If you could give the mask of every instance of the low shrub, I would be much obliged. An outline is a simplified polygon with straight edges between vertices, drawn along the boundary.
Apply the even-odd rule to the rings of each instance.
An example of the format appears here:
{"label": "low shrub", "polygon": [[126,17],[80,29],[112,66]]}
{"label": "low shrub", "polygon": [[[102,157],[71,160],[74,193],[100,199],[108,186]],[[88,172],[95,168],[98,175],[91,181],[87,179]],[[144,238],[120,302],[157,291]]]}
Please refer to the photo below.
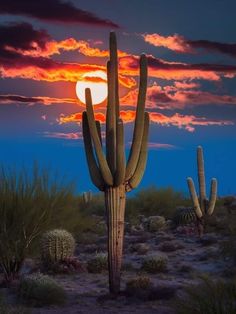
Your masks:
{"label": "low shrub", "polygon": [[126,292],[128,296],[139,297],[143,298],[147,298],[150,292],[150,290],[153,286],[153,285],[149,277],[143,276],[139,276],[139,277],[129,280],[126,284]]}
{"label": "low shrub", "polygon": [[226,282],[220,280],[214,281],[206,277],[202,278],[202,282],[200,285],[187,287],[185,291],[186,295],[184,298],[183,296],[177,300],[176,305],[176,309],[178,314],[211,314],[215,313],[224,314],[236,314],[236,281]]}
{"label": "low shrub", "polygon": [[135,252],[139,255],[144,255],[148,252],[150,248],[148,244],[144,243],[136,243],[132,245],[131,244],[130,250],[131,252]]}
{"label": "low shrub", "polygon": [[97,253],[95,257],[91,259],[87,262],[87,268],[88,272],[93,273],[100,273],[104,271],[108,270],[108,259],[107,254],[103,253]]}
{"label": "low shrub", "polygon": [[145,271],[149,273],[155,274],[156,273],[163,272],[167,271],[167,257],[163,255],[156,255],[154,256],[150,256],[144,259],[142,263],[141,270]]}
{"label": "low shrub", "polygon": [[66,294],[63,288],[54,280],[50,277],[39,273],[34,274],[25,276],[26,277],[21,278],[19,285],[19,296],[24,300],[38,306],[51,305],[60,305],[65,303],[66,298]]}
{"label": "low shrub", "polygon": [[48,264],[44,266],[43,271],[54,274],[70,274],[77,273],[86,272],[86,266],[79,261],[76,257],[69,257],[67,258],[66,258],[57,262]]}

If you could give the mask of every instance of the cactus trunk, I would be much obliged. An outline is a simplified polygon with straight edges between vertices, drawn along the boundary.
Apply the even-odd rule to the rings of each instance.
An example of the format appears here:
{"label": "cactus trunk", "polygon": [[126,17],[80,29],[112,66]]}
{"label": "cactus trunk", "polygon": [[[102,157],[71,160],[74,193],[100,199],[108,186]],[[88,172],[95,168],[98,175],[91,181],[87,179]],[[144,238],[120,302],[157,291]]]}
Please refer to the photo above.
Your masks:
{"label": "cactus trunk", "polygon": [[125,202],[126,201],[125,186],[121,185],[118,187],[110,187],[105,190],[105,199],[107,215],[108,237],[108,255],[109,277],[109,281],[110,293],[115,294],[119,293],[120,287],[120,274],[122,262],[123,243],[124,233],[124,224]]}

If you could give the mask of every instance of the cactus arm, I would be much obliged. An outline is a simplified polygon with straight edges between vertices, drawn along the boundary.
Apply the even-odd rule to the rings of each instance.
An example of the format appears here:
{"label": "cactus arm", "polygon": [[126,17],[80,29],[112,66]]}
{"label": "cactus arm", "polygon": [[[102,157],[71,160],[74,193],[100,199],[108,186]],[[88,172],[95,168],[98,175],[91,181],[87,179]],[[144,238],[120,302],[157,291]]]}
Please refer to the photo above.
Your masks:
{"label": "cactus arm", "polygon": [[203,151],[201,146],[200,145],[197,149],[197,159],[198,173],[199,191],[200,202],[200,206],[204,213],[205,211],[206,213],[205,203],[206,205],[205,199],[206,201],[206,190],[205,177],[204,164]]}
{"label": "cactus arm", "polygon": [[117,44],[115,32],[111,32],[110,35],[110,53],[111,71],[111,75],[112,85],[114,86],[113,93],[114,100],[113,100],[115,104],[115,108],[116,118],[120,117],[119,116],[119,103],[118,76],[118,65],[117,48]]}
{"label": "cactus arm", "polygon": [[86,106],[88,122],[88,123],[90,134],[93,141],[94,146],[99,166],[103,179],[107,185],[113,186],[113,178],[110,170],[105,157],[103,153],[102,148],[97,130],[95,121],[94,116],[93,108],[92,105],[91,92],[89,88],[85,88]]}
{"label": "cactus arm", "polygon": [[101,126],[100,121],[96,120],[95,123],[96,121],[96,126],[99,138],[101,145],[102,147],[102,139],[101,130]]}
{"label": "cactus arm", "polygon": [[199,219],[203,216],[198,199],[195,188],[194,183],[192,179],[192,178],[188,177],[190,178],[187,178],[187,181],[189,190],[194,207],[195,212],[197,216]]}
{"label": "cactus arm", "polygon": [[116,121],[115,102],[114,85],[114,81],[112,78],[112,68],[111,61],[107,61],[107,71],[108,93],[107,107],[106,120],[106,156],[108,164],[111,170],[111,171],[113,175],[115,171],[116,161],[115,149],[116,147]]}
{"label": "cactus arm", "polygon": [[125,174],[125,169],[126,163],[125,159],[124,138],[124,130],[123,121],[120,119],[119,118],[117,125],[117,161],[115,178],[115,186],[118,186],[124,182]]}
{"label": "cactus arm", "polygon": [[211,188],[210,195],[209,206],[207,210],[207,214],[209,215],[213,215],[212,214],[214,210],[217,196],[217,181],[214,177],[211,181]]}
{"label": "cactus arm", "polygon": [[83,137],[84,139],[85,151],[88,164],[89,171],[91,179],[94,184],[99,190],[103,191],[105,183],[103,179],[100,171],[97,165],[93,150],[91,138],[90,134],[89,129],[88,121],[86,112],[83,112],[82,119]]}
{"label": "cactus arm", "polygon": [[130,179],[134,173],[137,166],[138,161],[140,153],[144,124],[144,117],[145,103],[147,84],[147,61],[146,56],[142,53],[140,60],[140,76],[139,89],[137,106],[136,113],[135,124],[134,128],[132,144],[130,152],[126,169],[126,180]]}
{"label": "cactus arm", "polygon": [[145,117],[144,128],[142,139],[142,142],[139,159],[138,164],[133,176],[131,178],[129,182],[129,184],[132,189],[137,187],[139,184],[143,176],[145,170],[147,159],[148,141],[149,121],[149,115],[146,111],[145,113]]}

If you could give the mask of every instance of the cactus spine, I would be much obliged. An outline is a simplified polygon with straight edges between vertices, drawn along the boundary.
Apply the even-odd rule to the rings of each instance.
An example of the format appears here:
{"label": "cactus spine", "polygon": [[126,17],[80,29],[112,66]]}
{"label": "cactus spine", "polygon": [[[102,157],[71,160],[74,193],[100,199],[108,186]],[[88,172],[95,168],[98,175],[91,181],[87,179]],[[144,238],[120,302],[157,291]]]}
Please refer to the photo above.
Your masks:
{"label": "cactus spine", "polygon": [[149,126],[149,116],[145,109],[145,103],[147,83],[147,62],[145,54],[140,56],[140,78],[138,98],[133,138],[130,154],[126,165],[124,138],[124,129],[123,122],[120,118],[119,105],[118,82],[118,70],[117,51],[116,36],[114,32],[110,32],[110,59],[107,64],[108,88],[108,95],[106,117],[106,155],[104,154],[101,141],[100,128],[99,122],[95,121],[93,109],[90,89],[85,89],[86,103],[86,110],[83,114],[83,133],[85,149],[91,179],[97,188],[104,192],[107,217],[108,235],[108,254],[109,276],[109,287],[111,293],[117,294],[120,289],[120,272],[122,260],[124,225],[124,218],[126,198],[126,193],[136,187],[140,182],[145,170],[147,155],[148,132]]}
{"label": "cactus spine", "polygon": [[205,174],[204,165],[203,150],[201,146],[200,145],[197,149],[197,161],[198,171],[199,193],[199,199],[198,199],[194,183],[191,177],[187,178],[187,181],[190,194],[194,207],[194,208],[197,218],[198,223],[197,224],[198,228],[199,236],[202,236],[203,232],[204,224],[204,216],[209,215],[209,217],[213,213],[215,206],[217,195],[217,180],[214,178],[212,178],[211,183],[210,200],[207,199],[206,194]]}

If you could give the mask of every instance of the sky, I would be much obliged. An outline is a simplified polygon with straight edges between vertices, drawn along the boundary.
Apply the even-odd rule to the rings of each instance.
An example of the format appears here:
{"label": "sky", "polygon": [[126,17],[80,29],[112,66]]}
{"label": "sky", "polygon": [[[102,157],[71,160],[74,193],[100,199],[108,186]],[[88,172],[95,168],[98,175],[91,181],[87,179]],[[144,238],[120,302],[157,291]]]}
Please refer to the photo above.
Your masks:
{"label": "sky", "polygon": [[[154,185],[159,188],[172,186],[175,190],[187,192],[186,178],[190,176],[197,180],[196,151],[198,145],[203,146],[207,186],[209,192],[211,177],[217,177],[220,195],[236,194],[235,176],[236,134],[236,2],[232,0],[201,0],[197,1],[181,0],[176,1],[170,0],[121,1],[107,0],[74,1],[48,0],[33,1],[29,0],[1,0],[0,5],[0,162],[1,166],[25,167],[30,170],[34,161],[57,172],[67,180],[75,180],[78,192],[90,190],[97,191],[90,179],[84,152],[81,121],[82,113],[86,108],[76,94],[76,83],[86,81],[104,85],[108,56],[108,43],[110,30],[116,32],[118,45],[121,116],[125,124],[125,138],[127,157],[132,137],[132,130],[135,113],[139,80],[139,55],[145,53],[148,59],[148,82],[146,108],[150,115],[150,126],[148,159],[146,171],[138,189]],[[95,113],[104,130],[106,99],[101,103],[94,106]]]}

